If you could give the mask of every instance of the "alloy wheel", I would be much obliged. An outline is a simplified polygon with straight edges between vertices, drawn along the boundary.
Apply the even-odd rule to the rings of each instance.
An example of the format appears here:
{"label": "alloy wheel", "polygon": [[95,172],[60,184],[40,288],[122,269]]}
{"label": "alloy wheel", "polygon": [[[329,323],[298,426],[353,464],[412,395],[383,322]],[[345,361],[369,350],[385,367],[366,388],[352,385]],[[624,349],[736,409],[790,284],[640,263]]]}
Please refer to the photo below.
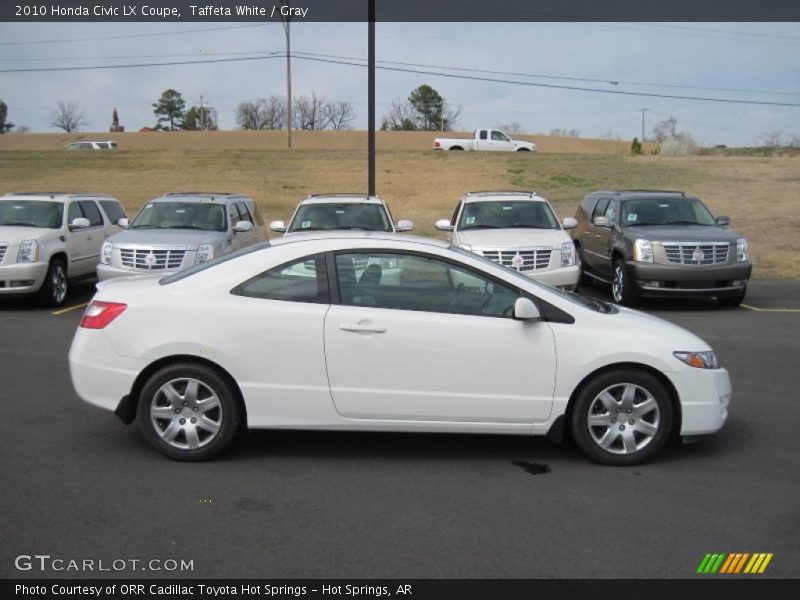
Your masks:
{"label": "alloy wheel", "polygon": [[66,274],[63,267],[59,262],[53,266],[51,277],[51,281],[52,299],[55,304],[61,304],[65,299],[67,292],[67,281]]}
{"label": "alloy wheel", "polygon": [[591,437],[598,447],[609,453],[621,455],[632,454],[641,450],[650,444],[659,431],[661,415],[657,401],[647,389],[632,383],[617,383],[606,388],[595,396],[589,407],[587,426]]}
{"label": "alloy wheel", "polygon": [[612,292],[614,300],[618,304],[622,302],[625,282],[624,279],[624,268],[619,264],[614,267],[614,273],[612,283]]}
{"label": "alloy wheel", "polygon": [[156,432],[162,441],[175,448],[183,450],[193,450],[205,446],[215,439],[222,425],[223,415],[222,405],[216,392],[207,384],[195,378],[178,378],[167,382],[158,389],[150,402],[150,418]]}

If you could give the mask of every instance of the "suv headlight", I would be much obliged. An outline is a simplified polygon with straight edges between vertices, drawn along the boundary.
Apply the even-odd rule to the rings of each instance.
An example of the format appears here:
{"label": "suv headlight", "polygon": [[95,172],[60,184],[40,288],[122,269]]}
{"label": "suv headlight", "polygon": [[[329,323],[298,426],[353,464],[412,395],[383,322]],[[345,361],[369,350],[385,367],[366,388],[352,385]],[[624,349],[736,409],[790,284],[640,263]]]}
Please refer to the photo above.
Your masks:
{"label": "suv headlight", "polygon": [[574,266],[576,263],[576,256],[574,243],[571,241],[562,243],[561,248],[561,266],[564,267]]}
{"label": "suv headlight", "polygon": [[20,243],[17,258],[18,263],[36,262],[39,258],[39,243],[35,240],[25,240]]}
{"label": "suv headlight", "polygon": [[716,356],[713,351],[695,352],[677,351],[673,353],[675,357],[688,365],[696,368],[709,369],[719,369],[719,364]]}
{"label": "suv headlight", "polygon": [[748,260],[748,245],[747,240],[743,238],[739,238],[737,241],[737,261],[742,262]]}
{"label": "suv headlight", "polygon": [[651,240],[642,239],[636,239],[634,245],[633,260],[639,262],[654,262]]}
{"label": "suv headlight", "polygon": [[104,242],[101,249],[101,264],[111,264],[111,259],[113,244],[110,242]]}
{"label": "suv headlight", "polygon": [[196,255],[196,264],[199,264],[205,262],[214,258],[215,254],[214,246],[211,244],[203,244],[198,247]]}

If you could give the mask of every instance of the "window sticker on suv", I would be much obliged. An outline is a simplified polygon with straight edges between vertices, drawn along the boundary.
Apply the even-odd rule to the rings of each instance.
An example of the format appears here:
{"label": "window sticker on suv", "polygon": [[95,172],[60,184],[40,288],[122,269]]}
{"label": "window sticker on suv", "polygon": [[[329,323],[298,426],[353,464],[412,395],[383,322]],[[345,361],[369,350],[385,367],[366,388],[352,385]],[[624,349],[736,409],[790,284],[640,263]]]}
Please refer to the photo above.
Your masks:
{"label": "window sticker on suv", "polygon": [[635,222],[637,219],[637,215],[634,213],[629,213],[627,217],[627,220],[630,222]]}

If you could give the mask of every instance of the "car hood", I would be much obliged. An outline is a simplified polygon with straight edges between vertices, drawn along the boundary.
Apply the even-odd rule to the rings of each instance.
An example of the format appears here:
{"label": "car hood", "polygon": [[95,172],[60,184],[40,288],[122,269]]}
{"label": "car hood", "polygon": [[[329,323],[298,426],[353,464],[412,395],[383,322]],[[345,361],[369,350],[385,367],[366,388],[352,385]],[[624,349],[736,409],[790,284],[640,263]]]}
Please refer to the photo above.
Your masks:
{"label": "car hood", "polygon": [[55,229],[32,227],[10,226],[0,226],[0,243],[16,244],[24,240],[28,240],[32,239],[39,240],[49,235],[56,235],[60,234],[60,229]]}
{"label": "car hood", "polygon": [[186,246],[194,248],[203,243],[212,243],[225,236],[225,232],[175,229],[164,229],[160,230],[150,229],[142,229],[140,230],[125,230],[112,236],[107,240],[115,244],[138,244],[156,246]]}
{"label": "car hood", "polygon": [[467,244],[476,248],[510,249],[541,246],[552,247],[559,247],[564,242],[570,241],[569,236],[561,229],[524,229],[515,228],[511,229],[482,229],[458,231],[456,236],[458,244]]}
{"label": "car hood", "polygon": [[630,238],[641,238],[653,241],[687,241],[691,242],[708,241],[733,242],[742,237],[737,231],[716,226],[686,225],[664,225],[662,226],[632,226],[625,229],[626,235]]}
{"label": "car hood", "polygon": [[628,332],[635,331],[649,339],[654,343],[658,340],[662,341],[666,339],[674,346],[673,351],[701,351],[712,350],[711,346],[701,338],[687,329],[666,320],[637,310],[615,305],[619,312],[614,316],[622,322],[618,326]]}

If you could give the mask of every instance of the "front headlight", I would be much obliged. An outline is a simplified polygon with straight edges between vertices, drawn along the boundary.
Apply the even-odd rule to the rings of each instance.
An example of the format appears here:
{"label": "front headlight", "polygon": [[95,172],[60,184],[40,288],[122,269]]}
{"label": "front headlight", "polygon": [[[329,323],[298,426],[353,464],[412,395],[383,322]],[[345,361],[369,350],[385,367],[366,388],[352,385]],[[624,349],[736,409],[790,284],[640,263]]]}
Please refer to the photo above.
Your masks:
{"label": "front headlight", "polygon": [[111,260],[112,250],[113,246],[111,242],[104,242],[101,249],[101,264],[110,264]]}
{"label": "front headlight", "polygon": [[639,262],[654,262],[651,240],[643,239],[635,239],[634,248],[633,260]]}
{"label": "front headlight", "polygon": [[737,261],[742,262],[748,260],[748,247],[747,240],[743,238],[739,238],[737,241]]}
{"label": "front headlight", "polygon": [[713,351],[695,352],[677,351],[672,354],[677,358],[686,364],[692,367],[706,369],[719,369],[719,364],[716,356]]}
{"label": "front headlight", "polygon": [[572,266],[576,264],[576,256],[574,244],[572,241],[562,243],[561,250],[561,267],[567,267]]}
{"label": "front headlight", "polygon": [[211,244],[203,244],[198,247],[196,255],[196,264],[199,264],[205,262],[214,258],[215,254],[214,246]]}
{"label": "front headlight", "polygon": [[17,258],[18,263],[36,262],[39,258],[39,243],[35,240],[25,240],[20,243]]}

